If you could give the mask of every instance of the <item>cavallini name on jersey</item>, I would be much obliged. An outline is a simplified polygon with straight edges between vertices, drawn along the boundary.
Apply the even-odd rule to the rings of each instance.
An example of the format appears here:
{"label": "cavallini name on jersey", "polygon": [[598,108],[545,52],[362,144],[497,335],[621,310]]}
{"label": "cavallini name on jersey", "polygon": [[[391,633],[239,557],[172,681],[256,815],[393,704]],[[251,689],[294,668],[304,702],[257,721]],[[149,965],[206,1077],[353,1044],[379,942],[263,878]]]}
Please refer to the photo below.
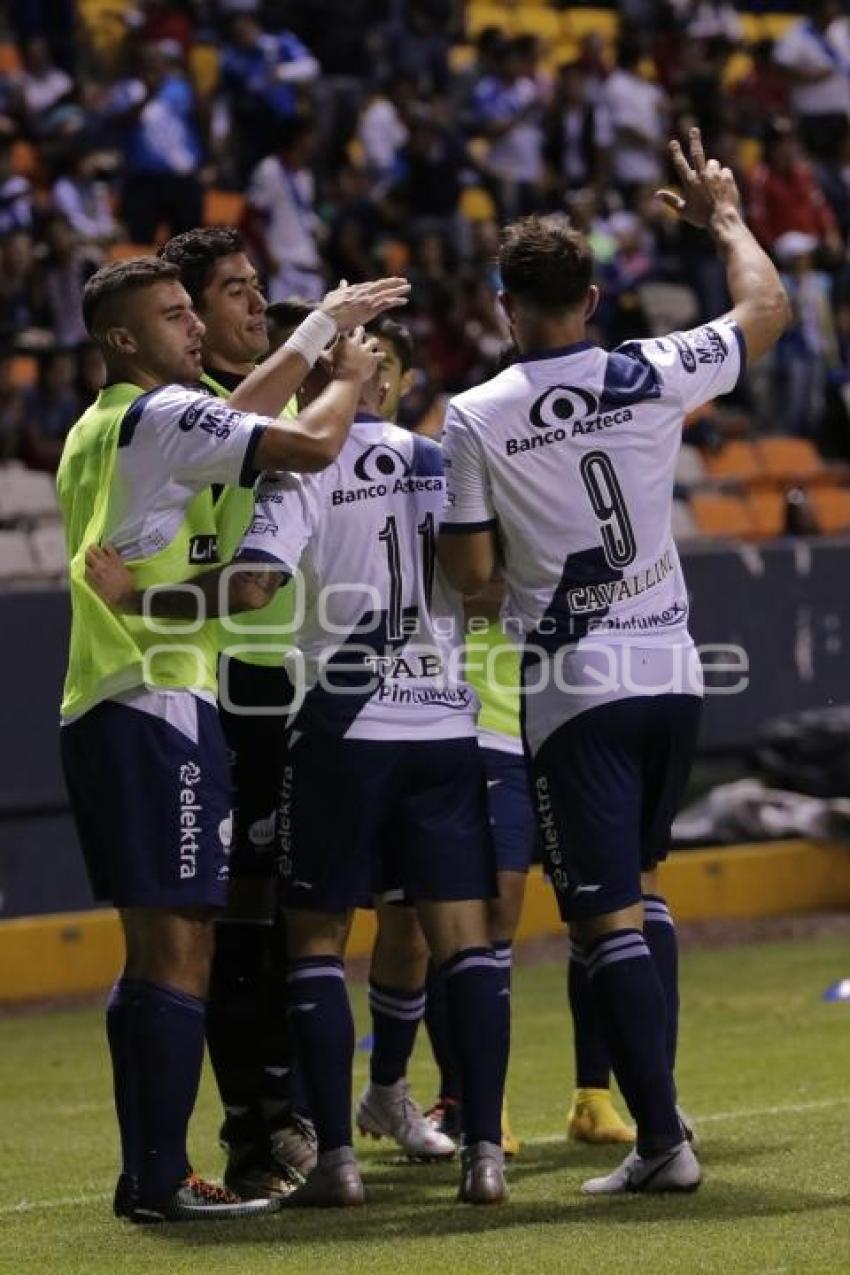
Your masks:
{"label": "cavallini name on jersey", "polygon": [[549,429],[526,438],[514,438],[506,440],[505,449],[507,456],[528,452],[564,441],[568,438],[592,434],[632,420],[634,415],[630,409],[626,408],[590,419],[574,421],[569,428],[559,427]]}
{"label": "cavallini name on jersey", "polygon": [[648,567],[636,574],[619,580],[578,587],[568,591],[567,597],[571,613],[582,614],[599,610],[637,597],[654,588],[672,573],[674,566],[672,551],[668,551]]}
{"label": "cavallini name on jersey", "polygon": [[331,492],[332,505],[336,506],[365,500],[381,498],[391,494],[413,494],[417,492],[439,492],[443,490],[445,480],[441,477],[422,477],[407,476],[396,478],[390,487],[384,483],[370,484],[351,489],[336,489]]}

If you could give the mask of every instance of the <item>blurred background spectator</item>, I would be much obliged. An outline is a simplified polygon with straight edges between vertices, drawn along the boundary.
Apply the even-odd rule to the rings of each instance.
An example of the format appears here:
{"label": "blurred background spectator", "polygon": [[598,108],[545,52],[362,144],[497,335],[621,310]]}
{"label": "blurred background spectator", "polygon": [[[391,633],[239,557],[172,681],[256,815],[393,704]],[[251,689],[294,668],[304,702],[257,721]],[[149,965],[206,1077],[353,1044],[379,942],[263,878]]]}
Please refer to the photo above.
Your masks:
{"label": "blurred background spectator", "polygon": [[0,454],[51,469],[70,417],[95,394],[104,374],[83,330],[78,293],[98,263],[161,244],[167,236],[204,221],[238,225],[246,232],[272,298],[317,297],[340,277],[358,281],[386,270],[408,272],[415,289],[407,318],[417,340],[417,383],[405,407],[406,425],[437,431],[444,397],[496,371],[511,341],[498,303],[497,246],[500,220],[535,209],[564,216],[591,236],[603,295],[592,334],[608,344],[711,318],[728,304],[723,270],[706,235],[674,222],[652,198],[656,188],[672,181],[666,142],[698,121],[708,149],[736,171],[754,230],[786,274],[796,317],[775,362],[750,374],[733,398],[707,411],[689,437],[716,448],[728,437],[758,439],[782,432],[817,441],[831,457],[850,458],[850,19],[839,0],[802,5],[718,0],[626,0],[605,7],[538,0],[119,0],[106,7],[97,0],[10,0],[0,14]]}

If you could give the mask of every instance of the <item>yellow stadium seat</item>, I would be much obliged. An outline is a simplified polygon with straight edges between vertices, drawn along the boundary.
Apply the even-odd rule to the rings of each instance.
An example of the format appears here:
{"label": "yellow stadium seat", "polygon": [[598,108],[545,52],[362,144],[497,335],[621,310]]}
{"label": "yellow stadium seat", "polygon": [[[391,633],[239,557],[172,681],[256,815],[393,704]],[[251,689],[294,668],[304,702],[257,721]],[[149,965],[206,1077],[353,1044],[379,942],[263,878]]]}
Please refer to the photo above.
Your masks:
{"label": "yellow stadium seat", "polygon": [[205,225],[222,225],[235,227],[239,225],[243,215],[245,206],[245,196],[240,193],[208,188],[204,196],[203,221]]}
{"label": "yellow stadium seat", "polygon": [[513,15],[510,9],[499,5],[474,2],[468,6],[466,18],[466,32],[468,37],[474,41],[483,30],[492,27],[499,28],[507,33],[511,33],[513,28]]}
{"label": "yellow stadium seat", "polygon": [[691,500],[691,509],[697,528],[702,535],[742,538],[752,538],[755,534],[755,528],[752,517],[746,503],[742,498],[729,495],[706,493],[695,493]]}
{"label": "yellow stadium seat", "polygon": [[482,187],[473,186],[464,189],[460,197],[459,209],[461,216],[470,221],[475,222],[494,220],[497,216],[497,211],[493,199],[487,190]]}
{"label": "yellow stadium seat", "polygon": [[196,91],[200,96],[205,97],[214,92],[217,86],[219,77],[219,51],[216,46],[208,44],[200,44],[190,48],[188,60],[188,67],[191,80]]}
{"label": "yellow stadium seat", "polygon": [[450,70],[456,74],[466,71],[474,64],[476,53],[474,46],[470,44],[457,44],[450,47],[448,58]]}
{"label": "yellow stadium seat", "polygon": [[724,68],[722,78],[723,86],[731,87],[743,80],[752,72],[754,64],[752,59],[747,53],[737,52],[731,55]]}
{"label": "yellow stadium seat", "polygon": [[514,13],[512,26],[514,34],[528,34],[536,36],[543,40],[554,42],[558,40],[561,34],[561,18],[553,9],[534,4],[521,4]]}
{"label": "yellow stadium seat", "polygon": [[562,35],[567,39],[581,40],[589,34],[601,35],[609,43],[616,43],[619,37],[620,25],[618,14],[613,9],[591,8],[573,8],[564,13],[562,20]]}
{"label": "yellow stadium seat", "polygon": [[546,58],[548,64],[547,69],[552,70],[574,62],[578,59],[580,52],[580,44],[574,40],[561,40],[549,52]]}
{"label": "yellow stadium seat", "polygon": [[744,43],[750,45],[760,42],[764,37],[761,15],[743,12],[739,12],[737,16],[742,32]]}
{"label": "yellow stadium seat", "polygon": [[[764,14],[761,21],[762,39],[780,40],[791,26],[801,21],[800,14],[774,13],[772,14]],[[806,8],[802,4],[801,9]]]}
{"label": "yellow stadium seat", "polygon": [[741,167],[745,174],[751,173],[761,161],[763,152],[762,145],[756,138],[740,138],[738,142],[738,154]]}

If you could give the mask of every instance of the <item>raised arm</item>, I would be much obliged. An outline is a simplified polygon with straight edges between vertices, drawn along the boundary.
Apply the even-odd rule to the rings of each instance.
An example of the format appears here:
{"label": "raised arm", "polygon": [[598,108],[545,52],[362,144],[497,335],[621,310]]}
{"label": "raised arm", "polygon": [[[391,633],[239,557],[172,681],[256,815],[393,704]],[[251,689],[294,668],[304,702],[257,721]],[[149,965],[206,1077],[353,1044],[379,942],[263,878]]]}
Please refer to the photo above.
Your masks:
{"label": "raised arm", "polygon": [[790,322],[791,312],[787,295],[775,266],[746,225],[742,217],[740,196],[732,172],[713,159],[706,160],[699,129],[692,128],[689,139],[690,163],[677,140],[670,143],[672,159],[681,184],[681,193],[665,190],[659,191],[656,196],[682,219],[709,232],[726,267],[727,283],[734,308],[726,317],[738,326],[744,338],[749,362],[757,360],[774,346]]}

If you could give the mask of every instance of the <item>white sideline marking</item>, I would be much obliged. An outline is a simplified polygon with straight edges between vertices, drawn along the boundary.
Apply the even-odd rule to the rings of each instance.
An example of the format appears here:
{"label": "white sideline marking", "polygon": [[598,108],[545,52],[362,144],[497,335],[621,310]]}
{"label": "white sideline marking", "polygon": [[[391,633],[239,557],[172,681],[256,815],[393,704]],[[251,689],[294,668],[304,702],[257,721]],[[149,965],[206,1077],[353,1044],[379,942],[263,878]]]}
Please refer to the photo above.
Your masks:
{"label": "white sideline marking", "polygon": [[[850,1095],[802,1103],[718,1112],[692,1116],[696,1128],[704,1124],[734,1120],[742,1120],[779,1115],[794,1115],[850,1103]],[[21,1201],[17,1204],[0,1206],[0,1217],[24,1214],[37,1210],[54,1209],[104,1201],[111,1198],[111,1192],[61,1197],[47,1200]],[[541,1145],[564,1141],[566,1136],[562,1133],[525,1140],[527,1146]]]}
{"label": "white sideline marking", "polygon": [[[689,1112],[686,1113],[692,1121],[697,1133],[703,1124],[735,1120],[743,1120],[778,1115],[791,1115],[829,1108],[838,1105],[850,1105],[850,1096],[840,1096],[828,1099],[816,1100],[804,1103],[725,1111],[696,1115]],[[565,1134],[554,1134],[537,1138],[524,1140],[527,1146],[540,1145],[559,1142],[565,1139]]]}

